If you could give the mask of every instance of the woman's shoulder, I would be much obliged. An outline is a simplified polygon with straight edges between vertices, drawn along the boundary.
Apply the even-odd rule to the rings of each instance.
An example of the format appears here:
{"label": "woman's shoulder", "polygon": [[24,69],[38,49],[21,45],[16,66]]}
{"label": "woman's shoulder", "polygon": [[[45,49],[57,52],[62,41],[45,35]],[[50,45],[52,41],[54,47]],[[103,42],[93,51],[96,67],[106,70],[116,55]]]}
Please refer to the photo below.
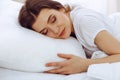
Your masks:
{"label": "woman's shoulder", "polygon": [[70,13],[72,13],[70,14],[74,16],[77,15],[81,16],[79,15],[83,16],[90,15],[88,16],[93,15],[104,15],[94,10],[84,7],[80,5],[73,5],[73,6]]}
{"label": "woman's shoulder", "polygon": [[79,5],[75,5],[73,9],[71,10],[70,15],[72,20],[80,20],[84,18],[84,17],[91,18],[96,19],[94,18],[102,20],[103,19],[107,18],[107,16],[101,13],[91,9],[83,7]]}

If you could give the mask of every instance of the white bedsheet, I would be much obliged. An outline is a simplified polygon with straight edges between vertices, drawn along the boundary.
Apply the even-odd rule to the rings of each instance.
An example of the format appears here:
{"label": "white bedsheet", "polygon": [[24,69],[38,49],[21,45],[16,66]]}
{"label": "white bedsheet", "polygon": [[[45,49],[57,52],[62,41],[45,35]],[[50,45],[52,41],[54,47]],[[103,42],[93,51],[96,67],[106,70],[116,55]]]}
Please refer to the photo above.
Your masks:
{"label": "white bedsheet", "polygon": [[120,62],[116,62],[114,63],[109,63],[95,64],[90,66],[88,70],[87,75],[101,80],[120,80]]}
{"label": "white bedsheet", "polygon": [[[81,73],[77,74],[67,75],[54,74],[40,73],[35,73],[23,72],[11,70],[0,68],[0,80],[100,80],[95,78],[89,77],[94,75],[87,76],[87,73]],[[92,54],[95,54],[91,57],[93,58],[97,58],[104,57],[105,56],[103,52],[99,51],[96,52]],[[91,73],[93,72],[88,72]]]}
{"label": "white bedsheet", "polygon": [[[10,70],[6,69],[0,68],[0,80],[120,80],[120,62],[116,63],[110,63],[112,64],[108,63],[96,64],[90,65],[87,72],[86,73],[82,73],[69,75],[51,74],[43,73],[33,73],[23,72]],[[92,54],[94,55],[92,57],[93,59],[98,58],[105,57],[108,55],[104,55],[106,54],[100,51],[98,51]]]}
{"label": "white bedsheet", "polygon": [[22,72],[10,70],[0,68],[0,80],[99,80],[97,79],[93,79],[95,78],[88,77],[86,73],[77,74],[67,75],[52,74],[42,73],[32,73]]}
{"label": "white bedsheet", "polygon": [[16,71],[5,69],[0,68],[0,80],[120,80],[120,62],[116,63],[110,63],[112,64],[108,63],[96,64],[92,65],[89,67],[87,72],[85,73],[83,73],[68,75],[52,74],[42,73],[32,73],[24,72]]}

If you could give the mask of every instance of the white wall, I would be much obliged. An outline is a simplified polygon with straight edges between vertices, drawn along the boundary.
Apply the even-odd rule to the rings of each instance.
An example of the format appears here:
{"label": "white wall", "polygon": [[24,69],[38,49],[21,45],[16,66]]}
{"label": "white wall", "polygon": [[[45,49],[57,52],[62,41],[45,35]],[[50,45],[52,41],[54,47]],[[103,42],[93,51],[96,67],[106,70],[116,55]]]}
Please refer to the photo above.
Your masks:
{"label": "white wall", "polygon": [[120,13],[120,0],[117,0],[117,8]]}
{"label": "white wall", "polygon": [[106,6],[107,2],[107,0],[56,0],[61,2],[64,3],[77,3],[78,5],[78,3],[83,6],[97,11],[105,14],[107,13],[106,7],[107,8]]}
{"label": "white wall", "polygon": [[91,9],[95,10],[104,14],[107,14],[108,15],[118,11],[120,11],[120,7],[119,3],[120,5],[120,0],[56,0],[59,1],[63,3],[65,2],[68,3],[78,3],[83,6]]}
{"label": "white wall", "polygon": [[[113,13],[116,12],[120,11],[120,0],[56,0],[59,1],[63,3],[77,3],[78,5],[78,3],[83,6],[91,9],[95,10],[104,14],[107,14],[108,15]],[[26,0],[15,0],[18,1],[24,2]]]}
{"label": "white wall", "polygon": [[107,3],[107,11],[110,15],[111,14],[118,11],[118,0],[108,0]]}
{"label": "white wall", "polygon": [[22,2],[22,3],[26,1],[24,0],[12,0],[15,1]]}

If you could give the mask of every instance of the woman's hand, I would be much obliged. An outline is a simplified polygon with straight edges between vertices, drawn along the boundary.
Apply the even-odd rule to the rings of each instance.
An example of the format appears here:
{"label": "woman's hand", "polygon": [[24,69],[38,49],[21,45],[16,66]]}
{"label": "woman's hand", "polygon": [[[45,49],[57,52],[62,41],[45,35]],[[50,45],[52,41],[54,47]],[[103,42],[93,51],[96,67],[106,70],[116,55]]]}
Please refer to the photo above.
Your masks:
{"label": "woman's hand", "polygon": [[48,73],[61,74],[70,74],[79,73],[87,71],[88,65],[89,67],[88,60],[89,59],[84,59],[77,56],[76,56],[69,54],[58,54],[59,57],[66,59],[65,61],[59,62],[51,62],[46,64],[47,68],[48,67],[52,66],[59,67],[51,70],[46,71],[44,71]]}

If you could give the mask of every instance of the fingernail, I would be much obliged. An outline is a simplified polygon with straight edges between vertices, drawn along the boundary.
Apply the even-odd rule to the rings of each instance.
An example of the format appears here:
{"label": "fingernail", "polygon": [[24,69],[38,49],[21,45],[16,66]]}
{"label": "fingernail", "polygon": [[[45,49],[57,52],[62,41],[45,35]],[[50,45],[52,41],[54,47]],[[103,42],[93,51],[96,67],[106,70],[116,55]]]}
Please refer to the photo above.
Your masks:
{"label": "fingernail", "polygon": [[47,64],[44,66],[48,67],[50,65]]}
{"label": "fingernail", "polygon": [[48,62],[47,64],[44,65],[47,66],[48,66]]}

